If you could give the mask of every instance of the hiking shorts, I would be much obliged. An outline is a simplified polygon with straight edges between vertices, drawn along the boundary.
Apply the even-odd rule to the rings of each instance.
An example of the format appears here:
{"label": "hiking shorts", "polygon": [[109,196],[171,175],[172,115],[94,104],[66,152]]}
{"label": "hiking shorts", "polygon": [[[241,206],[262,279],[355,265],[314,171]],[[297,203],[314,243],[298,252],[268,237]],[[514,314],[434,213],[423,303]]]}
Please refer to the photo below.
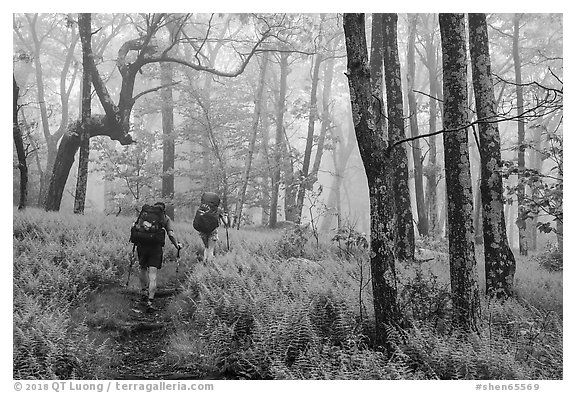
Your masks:
{"label": "hiking shorts", "polygon": [[162,247],[159,245],[148,246],[144,245],[138,245],[137,248],[138,257],[140,268],[156,267],[157,269],[161,269],[162,265],[163,253]]}
{"label": "hiking shorts", "polygon": [[219,240],[218,233],[218,227],[211,232],[209,233],[199,232],[199,234],[203,242],[205,247],[208,247],[208,240],[213,240],[211,241],[216,242]]}

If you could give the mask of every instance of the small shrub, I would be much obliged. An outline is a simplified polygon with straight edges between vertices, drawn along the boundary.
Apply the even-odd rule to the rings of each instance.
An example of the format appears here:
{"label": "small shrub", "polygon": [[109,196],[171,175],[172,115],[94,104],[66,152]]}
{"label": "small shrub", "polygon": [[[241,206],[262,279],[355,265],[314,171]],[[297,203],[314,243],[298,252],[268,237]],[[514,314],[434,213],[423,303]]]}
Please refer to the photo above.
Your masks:
{"label": "small shrub", "polygon": [[276,245],[278,254],[281,257],[287,258],[294,257],[303,257],[305,254],[305,247],[311,235],[308,226],[297,225],[292,228],[285,230],[282,236],[278,241]]}
{"label": "small shrub", "polygon": [[557,244],[548,243],[545,248],[545,251],[538,254],[533,257],[537,261],[539,266],[547,271],[552,272],[559,272],[563,270],[563,254],[559,250]]}

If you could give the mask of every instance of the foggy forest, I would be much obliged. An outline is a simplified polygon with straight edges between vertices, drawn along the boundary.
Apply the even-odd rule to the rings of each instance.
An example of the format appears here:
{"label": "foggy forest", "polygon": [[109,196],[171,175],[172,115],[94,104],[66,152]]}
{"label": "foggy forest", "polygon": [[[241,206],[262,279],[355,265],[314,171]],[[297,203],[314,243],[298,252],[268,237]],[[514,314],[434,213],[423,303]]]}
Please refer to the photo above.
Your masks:
{"label": "foggy forest", "polygon": [[[563,14],[334,14],[25,14],[13,14],[13,378],[18,379],[242,379],[563,380]],[[144,207],[163,201],[170,222],[152,310],[140,305],[139,248],[129,240]],[[206,193],[218,194],[220,218],[213,259],[206,256],[207,244],[194,224]]]}

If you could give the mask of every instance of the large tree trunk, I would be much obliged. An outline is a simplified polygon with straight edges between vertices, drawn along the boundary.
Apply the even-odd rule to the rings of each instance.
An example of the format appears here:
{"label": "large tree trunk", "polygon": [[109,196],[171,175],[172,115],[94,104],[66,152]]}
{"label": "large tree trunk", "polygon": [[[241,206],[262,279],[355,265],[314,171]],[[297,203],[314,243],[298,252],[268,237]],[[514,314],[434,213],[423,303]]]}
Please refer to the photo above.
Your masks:
{"label": "large tree trunk", "polygon": [[277,215],[279,194],[279,190],[281,175],[282,153],[284,142],[284,123],[283,119],[285,110],[287,83],[287,76],[289,72],[288,63],[289,53],[280,53],[280,88],[276,111],[276,131],[275,138],[274,161],[274,170],[272,182],[272,187],[270,209],[270,216],[269,225],[272,229],[276,226],[278,219]]}
{"label": "large tree trunk", "polygon": [[480,309],[478,284],[476,278],[476,262],[474,248],[474,232],[472,223],[473,201],[468,146],[468,136],[467,129],[463,128],[468,122],[466,38],[464,14],[439,14],[442,49],[444,105],[443,125],[447,131],[443,134],[448,208],[448,226],[449,256],[453,314],[453,323],[464,330],[477,330],[477,326]]}
{"label": "large tree trunk", "polygon": [[[400,66],[397,42],[397,14],[383,14],[383,37],[384,49],[383,53],[384,65],[384,76],[386,88],[388,123],[388,140],[391,145],[405,138]],[[400,144],[393,149],[391,156],[391,163],[394,173],[393,199],[395,204],[397,233],[396,238],[396,257],[401,261],[409,261],[414,259],[415,240],[409,188],[408,159],[405,144]]]}
{"label": "large tree trunk", "polygon": [[18,116],[19,109],[18,105],[19,95],[19,86],[18,86],[14,76],[13,77],[13,137],[17,154],[18,162],[18,166],[20,174],[20,185],[19,189],[20,193],[19,197],[18,210],[22,210],[26,208],[27,204],[28,186],[28,168],[22,133],[19,125]]}
{"label": "large tree trunk", "polygon": [[237,203],[235,216],[237,221],[236,225],[239,230],[242,217],[242,212],[245,201],[246,192],[250,177],[250,174],[258,132],[258,126],[260,121],[263,104],[262,104],[268,59],[267,53],[264,53],[260,67],[260,73],[254,101],[255,106],[252,124],[252,132],[248,147],[248,151],[246,156],[245,165],[238,201]]}
{"label": "large tree trunk", "polygon": [[[415,55],[415,45],[417,29],[418,14],[410,14],[409,29],[409,38],[407,54],[407,65],[408,69],[407,78],[407,82],[410,125],[411,133],[412,137],[417,137],[419,133],[418,124],[418,107],[414,91],[415,87],[416,70]],[[417,225],[420,236],[428,236],[428,221],[425,204],[424,197],[423,161],[419,138],[412,141],[412,151],[414,163],[414,173],[415,187],[416,205],[418,220]]]}
{"label": "large tree trunk", "polygon": [[81,38],[83,58],[83,73],[82,90],[81,113],[80,140],[80,148],[78,170],[74,209],[75,214],[84,214],[87,189],[89,154],[90,148],[88,131],[86,125],[91,116],[91,72],[88,57],[92,54],[91,43],[91,14],[87,13],[83,13],[78,15],[78,25]]}
{"label": "large tree trunk", "polygon": [[353,120],[357,140],[368,180],[371,210],[370,215],[370,258],[376,327],[376,345],[391,349],[387,332],[387,327],[399,325],[401,317],[397,301],[397,285],[395,269],[394,231],[394,206],[389,202],[392,196],[392,176],[386,154],[387,144],[385,137],[376,129],[372,113],[372,107],[379,104],[372,97],[380,97],[382,92],[372,88],[368,62],[364,14],[343,14],[347,54],[347,71]]}
{"label": "large tree trunk", "polygon": [[[513,53],[516,87],[517,113],[520,114],[524,112],[524,105],[522,81],[521,67],[522,67],[519,49],[519,35],[520,31],[519,22],[521,17],[520,14],[515,14],[513,22]],[[516,223],[518,227],[519,235],[519,251],[520,255],[528,255],[528,250],[526,230],[525,209],[524,205],[525,193],[525,189],[524,185],[519,184],[518,191],[518,217]],[[525,124],[523,119],[517,120],[518,134],[518,178],[520,183],[520,177],[523,176],[525,169]]]}
{"label": "large tree trunk", "polygon": [[[172,201],[174,197],[175,189],[174,171],[175,163],[174,119],[174,106],[173,93],[171,85],[173,82],[173,68],[171,63],[160,62],[161,76],[161,83],[164,87],[161,91],[161,98],[162,102],[161,107],[163,138],[163,160],[162,183],[162,197],[168,201]],[[171,202],[166,205],[166,211],[167,215],[174,219],[174,207]]]}
{"label": "large tree trunk", "polygon": [[[80,136],[82,124],[81,121],[75,121],[69,125],[67,131],[62,138],[59,145],[57,155],[51,177],[50,184],[47,195],[45,209],[47,211],[59,211],[65,186],[73,163],[75,159],[75,155],[80,146]],[[96,136],[106,136],[113,140],[117,140],[123,145],[128,145],[134,142],[132,138],[121,129],[113,126],[106,116],[98,115],[93,115],[88,121],[86,125],[90,138]]]}
{"label": "large tree trunk", "polygon": [[508,244],[504,211],[503,185],[501,171],[502,166],[500,136],[497,123],[491,121],[497,117],[494,95],[486,18],[485,14],[469,14],[469,36],[473,83],[479,129],[481,172],[481,187],[484,249],[486,284],[486,293],[500,298],[512,296],[515,267],[515,261],[514,256]]}

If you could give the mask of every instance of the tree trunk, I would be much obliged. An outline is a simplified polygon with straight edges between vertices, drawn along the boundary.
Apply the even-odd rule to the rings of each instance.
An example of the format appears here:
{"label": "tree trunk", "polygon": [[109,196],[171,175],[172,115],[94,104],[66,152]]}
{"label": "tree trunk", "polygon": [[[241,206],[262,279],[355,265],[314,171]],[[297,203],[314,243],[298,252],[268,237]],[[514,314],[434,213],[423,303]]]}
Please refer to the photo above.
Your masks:
{"label": "tree trunk", "polygon": [[298,190],[295,210],[295,222],[300,223],[306,190],[311,188],[311,187],[315,179],[309,179],[309,175],[316,120],[318,120],[317,93],[319,78],[320,65],[322,61],[322,56],[319,52],[315,57],[311,83],[310,104],[308,120],[308,129],[302,167],[298,181]]}
{"label": "tree trunk", "polygon": [[[540,174],[543,166],[543,159],[541,151],[542,145],[542,128],[538,126],[533,128],[533,136],[532,141],[533,147],[530,154],[531,168]],[[531,251],[537,251],[538,247],[538,232],[537,225],[539,213],[535,216],[527,221],[527,226],[528,248]],[[536,187],[535,187],[530,190],[533,199],[536,199],[538,191]]]}
{"label": "tree trunk", "polygon": [[[437,187],[439,179],[439,171],[437,163],[437,138],[435,135],[428,138],[429,149],[428,156],[428,165],[425,172],[427,181],[426,192],[427,212],[429,228],[429,234],[433,237],[437,237],[440,232],[440,227],[438,214]],[[430,28],[431,32],[426,37],[426,56],[429,81],[429,133],[436,133],[436,125],[438,113],[437,102],[438,92],[436,46],[434,42],[434,28]]]}
{"label": "tree trunk", "polygon": [[448,226],[449,256],[453,314],[453,323],[461,329],[476,331],[480,309],[478,285],[476,279],[476,264],[474,248],[474,232],[472,223],[473,201],[468,146],[468,136],[467,129],[455,131],[468,123],[466,38],[464,14],[439,14],[442,49],[444,105],[443,125],[447,131],[443,134],[444,144],[445,166],[448,207]]}
{"label": "tree trunk", "polygon": [[273,176],[273,172],[269,152],[269,123],[267,102],[263,101],[264,112],[261,116],[262,120],[262,154],[266,168],[262,177],[262,211],[261,226],[267,226],[269,222],[270,216],[271,185]]}
{"label": "tree trunk", "polygon": [[251,168],[258,132],[258,126],[260,121],[262,109],[262,102],[265,82],[268,59],[267,53],[264,53],[262,60],[256,93],[255,96],[255,106],[252,124],[252,132],[248,147],[241,187],[236,208],[235,216],[237,219],[237,229],[240,229],[240,225],[242,217],[242,211],[245,200],[246,192],[250,177]]}
{"label": "tree trunk", "polygon": [[497,117],[492,78],[488,36],[485,14],[469,14],[469,35],[473,85],[479,126],[480,157],[481,167],[481,187],[484,248],[486,283],[486,294],[500,298],[505,298],[512,295],[515,269],[515,261],[514,256],[508,244],[504,211],[503,183],[501,172],[502,165],[500,137],[497,123],[491,121]]}
{"label": "tree trunk", "polygon": [[[383,14],[383,37],[384,49],[383,53],[384,65],[384,76],[386,88],[388,123],[388,138],[390,145],[405,138],[400,66],[397,42],[397,14]],[[397,232],[395,246],[396,257],[401,261],[409,261],[414,259],[415,242],[411,203],[408,181],[408,159],[404,143],[395,147],[391,155],[391,165],[394,172],[393,199],[395,204]]]}
{"label": "tree trunk", "polygon": [[[173,68],[171,63],[160,62],[161,84],[166,87],[162,88],[160,94],[162,102],[161,105],[162,123],[163,137],[163,145],[162,149],[163,153],[162,190],[162,197],[167,201],[173,201],[175,190],[174,170],[175,164],[174,118],[174,108],[173,93],[171,85],[173,82]],[[166,214],[174,220],[174,207],[172,203],[166,203]]]}
{"label": "tree trunk", "polygon": [[[524,105],[522,81],[521,68],[522,67],[519,49],[519,25],[521,14],[515,14],[513,22],[513,55],[515,74],[517,109],[518,116],[524,112]],[[518,190],[518,217],[516,223],[518,227],[519,235],[519,251],[520,255],[528,255],[528,251],[525,214],[526,210],[524,206],[525,192],[525,186],[520,184]],[[519,181],[525,170],[525,124],[523,119],[517,120],[518,134],[518,173]]]}
{"label": "tree trunk", "polygon": [[272,187],[270,209],[270,216],[269,225],[272,229],[276,226],[278,219],[277,215],[279,194],[279,190],[281,175],[282,153],[282,148],[284,144],[284,124],[283,119],[285,110],[286,94],[287,86],[286,88],[287,76],[289,72],[288,63],[289,54],[284,52],[280,54],[280,88],[277,105],[276,118],[276,130],[274,156],[274,172],[272,182]]}
{"label": "tree trunk", "polygon": [[341,130],[341,126],[336,125],[333,129],[333,133],[338,141],[338,143],[332,153],[334,170],[332,187],[325,206],[329,209],[335,208],[337,213],[324,216],[320,229],[320,231],[325,232],[329,231],[335,214],[337,218],[337,229],[341,229],[341,191],[345,168],[353,150],[355,140],[351,136],[345,145],[344,140]]}
{"label": "tree trunk", "polygon": [[[417,137],[419,133],[418,126],[418,107],[414,91],[415,87],[416,70],[415,57],[415,46],[418,18],[417,14],[409,14],[409,38],[407,56],[407,65],[408,69],[407,78],[409,113],[411,133],[412,137]],[[420,145],[420,140],[417,139],[412,142],[412,150],[414,165],[415,192],[418,221],[417,225],[420,236],[428,236],[428,221],[425,204],[424,197],[423,160]]]}
{"label": "tree trunk", "polygon": [[386,154],[387,144],[385,137],[376,129],[372,113],[372,107],[379,104],[373,96],[378,97],[382,95],[381,90],[373,89],[368,61],[364,14],[344,14],[343,21],[347,53],[347,72],[355,133],[368,180],[371,212],[370,227],[370,258],[376,327],[376,345],[390,350],[391,348],[386,328],[400,324],[401,317],[397,301],[397,285],[395,269],[394,231],[394,207],[389,201],[392,196],[392,176]]}
{"label": "tree trunk", "polygon": [[20,193],[19,197],[18,210],[22,210],[26,208],[27,204],[28,188],[28,167],[26,159],[26,154],[22,134],[19,123],[18,118],[19,106],[18,108],[19,92],[19,87],[13,75],[13,137],[17,154],[18,162],[18,166],[20,174],[20,185],[19,187]]}
{"label": "tree trunk", "polygon": [[74,214],[84,214],[86,196],[87,190],[88,174],[89,152],[90,150],[88,130],[86,125],[91,116],[91,71],[89,65],[89,57],[92,53],[91,44],[91,14],[87,13],[78,14],[78,26],[81,37],[83,60],[83,73],[82,90],[81,113],[80,140],[80,148],[76,192],[74,206]]}

